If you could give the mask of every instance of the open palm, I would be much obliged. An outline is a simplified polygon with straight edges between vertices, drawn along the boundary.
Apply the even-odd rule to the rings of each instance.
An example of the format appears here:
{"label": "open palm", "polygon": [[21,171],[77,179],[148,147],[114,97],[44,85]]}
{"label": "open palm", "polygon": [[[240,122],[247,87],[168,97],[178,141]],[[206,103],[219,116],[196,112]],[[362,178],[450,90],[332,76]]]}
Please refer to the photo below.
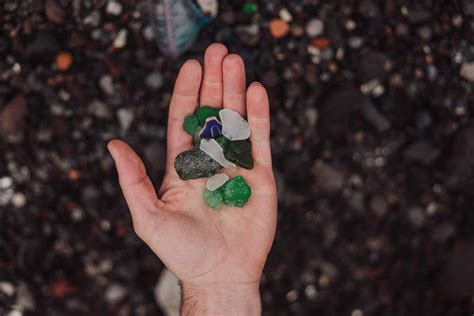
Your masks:
{"label": "open palm", "polygon": [[[140,159],[129,146],[118,140],[111,141],[108,146],[115,160],[122,189],[131,212],[135,231],[148,245],[183,284],[199,286],[217,284],[249,284],[258,282],[275,234],[277,202],[275,184],[272,169],[269,135],[269,106],[266,91],[260,83],[253,83],[246,89],[244,64],[240,56],[228,53],[226,47],[220,44],[213,44],[205,51],[204,72],[197,60],[189,60],[183,65],[176,81],[169,111],[166,173],[161,187],[157,195]],[[240,168],[227,173],[231,177],[242,174],[252,188],[252,195],[247,205],[243,208],[224,206],[217,212],[204,203],[202,196],[207,179],[183,181],[178,177],[173,166],[175,158],[179,153],[192,148],[192,139],[182,128],[184,117],[194,111],[199,97],[199,104],[229,108],[247,116],[251,131],[252,152],[256,166],[251,170]]]}

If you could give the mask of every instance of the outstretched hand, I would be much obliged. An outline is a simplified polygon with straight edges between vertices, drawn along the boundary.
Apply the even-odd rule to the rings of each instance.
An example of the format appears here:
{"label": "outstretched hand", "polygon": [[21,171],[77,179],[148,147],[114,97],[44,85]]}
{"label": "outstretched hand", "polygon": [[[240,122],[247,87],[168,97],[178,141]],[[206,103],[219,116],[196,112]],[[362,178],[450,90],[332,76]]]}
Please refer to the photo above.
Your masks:
{"label": "outstretched hand", "polygon": [[[181,282],[183,287],[183,314],[203,312],[210,314],[258,314],[260,310],[258,284],[267,255],[272,245],[276,224],[277,199],[275,182],[273,174],[269,139],[270,133],[269,101],[264,87],[258,83],[252,83],[246,90],[244,62],[237,54],[228,54],[227,48],[221,44],[213,44],[205,51],[204,72],[197,60],[188,60],[181,68],[175,85],[169,111],[166,172],[161,188],[157,194],[140,158],[127,144],[118,140],[110,141],[108,147],[116,163],[120,184],[131,213],[136,233],[156,254]],[[240,168],[228,173],[230,177],[242,174],[252,189],[252,194],[247,205],[243,208],[224,206],[217,212],[205,204],[202,194],[205,189],[207,179],[182,181],[174,170],[174,160],[179,153],[192,148],[192,138],[182,129],[185,116],[194,112],[199,100],[199,104],[232,109],[247,117],[251,130],[252,154],[256,163],[252,171]]]}

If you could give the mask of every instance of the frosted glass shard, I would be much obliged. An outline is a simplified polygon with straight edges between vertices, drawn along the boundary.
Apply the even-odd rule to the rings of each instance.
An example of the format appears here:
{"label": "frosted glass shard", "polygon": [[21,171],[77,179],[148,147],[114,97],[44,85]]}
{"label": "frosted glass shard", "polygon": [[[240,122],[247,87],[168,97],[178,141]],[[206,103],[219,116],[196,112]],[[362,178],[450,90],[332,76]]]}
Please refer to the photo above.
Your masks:
{"label": "frosted glass shard", "polygon": [[206,188],[210,191],[214,191],[219,188],[223,185],[229,180],[229,176],[223,173],[219,173],[221,174],[216,174],[208,179],[206,186]]}
{"label": "frosted glass shard", "polygon": [[251,133],[249,126],[246,120],[240,116],[238,112],[228,109],[223,109],[218,112],[223,126],[222,129],[222,134],[227,138],[232,141],[240,140],[244,140],[249,138]]}
{"label": "frosted glass shard", "polygon": [[200,150],[201,150],[225,168],[233,169],[237,166],[235,164],[229,161],[225,158],[223,150],[221,146],[219,145],[215,139],[202,139],[200,145]]}

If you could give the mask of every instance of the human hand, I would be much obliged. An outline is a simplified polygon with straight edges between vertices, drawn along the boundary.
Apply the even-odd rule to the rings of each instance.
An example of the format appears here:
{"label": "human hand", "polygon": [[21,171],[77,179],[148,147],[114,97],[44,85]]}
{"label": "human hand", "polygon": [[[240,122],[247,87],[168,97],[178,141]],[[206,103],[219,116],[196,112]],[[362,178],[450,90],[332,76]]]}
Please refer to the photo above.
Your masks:
{"label": "human hand", "polygon": [[[118,140],[110,141],[108,147],[115,161],[121,187],[131,212],[134,228],[137,234],[155,253],[183,284],[183,314],[203,313],[208,314],[240,314],[251,315],[260,313],[259,282],[262,270],[273,241],[276,225],[277,200],[275,181],[273,176],[269,138],[270,134],[269,101],[264,87],[258,83],[253,83],[246,89],[244,63],[240,56],[229,53],[223,44],[213,44],[205,51],[204,72],[197,60],[188,60],[181,68],[175,85],[169,111],[166,172],[158,196],[140,158],[127,144]],[[224,171],[231,177],[242,174],[252,189],[252,195],[244,208],[224,206],[217,212],[205,204],[202,195],[208,179],[182,181],[174,170],[174,160],[179,153],[192,148],[192,138],[182,128],[185,116],[194,112],[199,97],[199,104],[232,109],[247,117],[251,130],[252,154],[255,162],[252,171],[238,167],[235,171]]]}

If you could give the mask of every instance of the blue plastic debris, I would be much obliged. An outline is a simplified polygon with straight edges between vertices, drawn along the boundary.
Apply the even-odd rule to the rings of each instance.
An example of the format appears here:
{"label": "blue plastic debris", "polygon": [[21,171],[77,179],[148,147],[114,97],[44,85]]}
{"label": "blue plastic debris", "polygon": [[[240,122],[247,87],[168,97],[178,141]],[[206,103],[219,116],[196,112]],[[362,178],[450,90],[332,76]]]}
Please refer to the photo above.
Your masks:
{"label": "blue plastic debris", "polygon": [[161,51],[166,56],[172,58],[176,58],[188,50],[193,44],[198,34],[202,28],[212,20],[212,17],[205,15],[197,5],[190,0],[155,0],[153,5],[152,22],[155,38]]}

